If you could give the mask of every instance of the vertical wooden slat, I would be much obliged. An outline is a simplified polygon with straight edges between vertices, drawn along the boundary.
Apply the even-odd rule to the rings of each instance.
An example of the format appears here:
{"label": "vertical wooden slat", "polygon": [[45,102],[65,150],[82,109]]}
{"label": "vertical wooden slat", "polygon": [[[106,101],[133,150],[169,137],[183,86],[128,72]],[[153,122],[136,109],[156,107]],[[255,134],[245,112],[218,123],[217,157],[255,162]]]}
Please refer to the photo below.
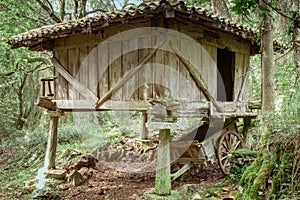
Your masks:
{"label": "vertical wooden slat", "polygon": [[[154,77],[154,81],[155,83],[153,87],[153,97],[156,98],[164,98],[165,96],[165,75],[164,56],[164,51],[162,50],[158,50],[154,56],[155,68],[154,73],[153,71]],[[159,38],[160,37],[156,37],[155,43],[157,43]]]}
{"label": "vertical wooden slat", "polygon": [[[68,83],[62,76],[57,73],[56,76],[58,76],[57,83],[57,95],[56,99],[65,100],[69,99],[68,98]],[[60,62],[64,67],[67,71],[68,70],[67,63],[68,56],[67,53],[67,49],[63,49],[65,50],[61,50],[55,51],[55,56]]]}
{"label": "vertical wooden slat", "polygon": [[[191,89],[192,84],[194,84],[191,79],[190,75],[187,70],[185,66],[180,61],[180,69],[179,67],[180,77],[184,80],[179,80],[180,84],[179,83],[180,98],[188,100],[192,100],[194,99],[194,95]],[[189,40],[185,38],[181,38],[180,41],[180,51],[185,60],[190,61],[190,47]]]}
{"label": "vertical wooden slat", "polygon": [[[123,76],[135,67],[139,60],[138,55],[138,39],[129,39],[131,40],[127,40],[123,41],[122,46],[122,50],[123,58],[122,56],[123,62]],[[122,89],[123,94],[122,96],[123,100],[128,100],[133,99],[137,100],[138,98],[138,72],[129,78],[123,86]]]}
{"label": "vertical wooden slat", "polygon": [[[160,50],[159,48],[153,57],[154,68],[153,73],[153,79],[154,83],[153,88],[153,98],[164,98],[165,96],[165,75],[164,56],[164,52],[161,48]],[[160,37],[158,36],[154,37],[152,39],[153,46],[160,42]]]}
{"label": "vertical wooden slat", "polygon": [[[131,60],[129,54],[131,54],[127,51],[129,51],[129,46],[130,40],[126,40],[122,41],[122,59],[123,67],[122,76],[124,76],[131,68]],[[130,93],[129,95],[127,91],[129,84],[130,86],[129,82],[132,80],[130,78],[122,87],[122,100],[124,100],[125,101],[130,99]]]}
{"label": "vertical wooden slat", "polygon": [[201,70],[203,74],[203,77],[212,96],[216,99],[217,95],[217,49],[218,48],[207,45],[201,45],[203,46],[202,57],[202,65]]}
{"label": "vertical wooden slat", "polygon": [[109,61],[109,47],[107,43],[103,43],[97,46],[98,60],[98,74],[97,78],[98,84],[98,90],[97,95],[100,99],[101,98],[108,92],[109,88],[108,79],[109,73],[108,59]]}
{"label": "vertical wooden slat", "polygon": [[88,74],[89,78],[88,83],[88,87],[96,96],[97,92],[98,76],[98,66],[97,62],[98,58],[98,53],[97,46],[89,46],[88,49],[89,52],[88,57],[89,57],[88,62]]}
{"label": "vertical wooden slat", "polygon": [[239,53],[236,53],[235,60],[235,66],[234,75],[235,79],[234,84],[234,100],[237,100],[238,96],[239,95],[242,83],[242,77],[244,70],[244,59],[243,54]]}
{"label": "vertical wooden slat", "polygon": [[[196,69],[198,73],[202,75],[201,69],[202,47],[195,41],[191,40],[190,43],[190,52],[191,58],[190,56],[190,61]],[[193,100],[200,101],[202,99],[201,96],[201,92],[196,85],[194,81],[193,82],[192,86],[191,84],[192,89],[194,92],[195,93],[194,96],[195,99]]]}
{"label": "vertical wooden slat", "polygon": [[[88,48],[84,46],[80,48],[80,55],[79,57],[81,65],[80,69],[80,73],[79,80],[81,83],[87,87],[88,87],[88,78],[89,80],[88,73],[88,56],[87,58],[88,52]],[[79,95],[79,99],[84,100],[85,98],[81,95]]]}
{"label": "vertical wooden slat", "polygon": [[246,54],[244,54],[244,68],[243,72],[244,70],[243,78],[245,79],[244,82],[243,90],[242,93],[243,91],[242,101],[247,102],[249,101],[249,92],[248,88],[249,80],[249,75],[248,73],[250,69],[250,55]]}
{"label": "vertical wooden slat", "polygon": [[[113,88],[120,79],[121,78],[122,66],[122,60],[120,56],[122,55],[122,48],[120,40],[115,42],[111,42],[109,45],[109,64],[110,62],[109,69],[109,89]],[[118,90],[113,94],[111,99],[114,100],[121,100],[122,98],[122,88],[121,88]]]}
{"label": "vertical wooden slat", "polygon": [[[166,92],[165,95],[166,97],[179,98],[181,94],[181,92],[179,89],[180,85],[179,80],[179,61],[177,57],[172,51],[169,47],[168,50],[169,51],[164,52],[165,73],[166,88]],[[177,37],[173,36],[168,36],[168,40],[171,41],[172,45],[173,45],[178,48],[180,44],[179,45],[179,40]]]}
{"label": "vertical wooden slat", "polygon": [[[77,74],[80,67],[80,57],[79,48],[68,49],[68,66],[69,72],[75,79],[77,76]],[[79,99],[79,92],[76,90],[70,85],[69,86],[69,98],[75,100],[75,99]]]}
{"label": "vertical wooden slat", "polygon": [[[139,99],[146,99],[151,97],[152,95],[152,88],[149,83],[151,83],[153,76],[151,67],[152,66],[146,65],[151,63],[151,62],[152,57],[149,62],[140,69],[138,73],[139,85]],[[143,37],[138,39],[139,48],[138,52],[139,56],[139,61],[141,61],[150,51],[150,49],[144,47],[151,47],[151,37]]]}
{"label": "vertical wooden slat", "polygon": [[[147,63],[152,63],[147,68],[145,71],[146,71],[146,80],[148,83],[148,98],[152,98],[154,97],[154,93],[155,77],[156,57],[156,56],[157,51],[151,58],[149,62]],[[151,45],[151,47],[153,47],[157,44],[156,37],[157,36],[152,36],[149,41]],[[150,49],[148,53],[149,53],[151,49]]]}

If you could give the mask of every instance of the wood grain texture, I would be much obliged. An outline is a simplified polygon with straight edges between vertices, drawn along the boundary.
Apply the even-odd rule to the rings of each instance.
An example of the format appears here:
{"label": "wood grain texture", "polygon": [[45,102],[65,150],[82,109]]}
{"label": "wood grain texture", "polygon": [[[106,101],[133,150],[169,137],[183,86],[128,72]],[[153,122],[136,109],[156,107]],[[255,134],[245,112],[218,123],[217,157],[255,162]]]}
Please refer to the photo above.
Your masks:
{"label": "wood grain texture", "polygon": [[[76,78],[77,76],[78,71],[80,67],[80,49],[78,48],[71,48],[73,49],[68,49],[68,71],[72,76]],[[69,99],[73,100],[78,99],[79,99],[79,92],[76,90],[70,84],[69,86]]]}
{"label": "wood grain texture", "polygon": [[97,62],[98,66],[98,74],[97,78],[98,84],[97,95],[100,99],[101,98],[108,92],[109,88],[109,81],[108,83],[109,77],[109,47],[107,43],[101,43],[101,44],[97,46],[98,60]]}
{"label": "wood grain texture", "polygon": [[[64,77],[62,77],[56,70],[55,75],[56,76],[58,77],[56,85],[56,94],[55,98],[58,99],[66,99],[67,101],[69,94],[68,89],[68,83]],[[68,62],[68,58],[67,49],[62,49],[64,50],[59,50],[54,52],[54,55],[64,67],[66,71],[68,71],[67,62]]]}
{"label": "wood grain texture", "polygon": [[[122,45],[121,41],[116,41],[114,42],[110,42],[109,45],[109,64],[110,62],[109,69],[109,85],[110,89],[114,88],[120,79],[122,75]],[[113,101],[114,100],[118,100],[122,99],[122,88],[117,89],[119,90],[115,90],[111,97]]]}

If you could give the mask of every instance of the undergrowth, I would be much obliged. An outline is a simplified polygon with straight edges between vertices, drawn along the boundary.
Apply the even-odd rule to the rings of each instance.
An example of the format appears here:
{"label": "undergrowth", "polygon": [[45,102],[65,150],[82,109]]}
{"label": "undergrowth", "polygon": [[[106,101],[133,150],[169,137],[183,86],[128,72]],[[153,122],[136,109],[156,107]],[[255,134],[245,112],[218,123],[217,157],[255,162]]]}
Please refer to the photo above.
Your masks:
{"label": "undergrowth", "polygon": [[256,160],[246,169],[240,181],[241,188],[236,198],[245,200],[256,199],[297,199],[300,195],[300,136],[299,131],[300,129],[299,124],[300,120],[299,115],[299,102],[298,104],[299,96],[295,96],[295,98],[288,102],[288,104],[283,107],[281,113],[273,113],[268,116],[269,121],[266,122],[267,128],[267,132],[262,132],[261,145],[258,150],[259,153]]}
{"label": "undergrowth", "polygon": [[[25,182],[34,179],[37,175],[38,169],[43,167],[47,143],[48,131],[48,125],[41,125],[33,130],[31,129],[25,129],[17,131],[13,131],[4,138],[1,138],[0,165],[0,199],[29,199],[29,191],[24,190]],[[56,166],[60,167],[69,162],[77,156],[89,152],[94,148],[99,146],[102,142],[109,141],[119,141],[125,136],[136,134],[137,126],[139,129],[139,124],[132,122],[141,116],[135,113],[130,113],[124,116],[124,114],[118,114],[118,117],[112,116],[117,115],[110,112],[99,114],[97,123],[93,123],[80,119],[81,124],[67,123],[60,123],[58,130],[58,141],[56,162]],[[134,126],[124,122],[130,120]],[[48,195],[49,191],[43,191]],[[84,119],[87,115],[82,115]],[[54,196],[59,194],[53,193]],[[112,120],[115,117],[116,119]]]}

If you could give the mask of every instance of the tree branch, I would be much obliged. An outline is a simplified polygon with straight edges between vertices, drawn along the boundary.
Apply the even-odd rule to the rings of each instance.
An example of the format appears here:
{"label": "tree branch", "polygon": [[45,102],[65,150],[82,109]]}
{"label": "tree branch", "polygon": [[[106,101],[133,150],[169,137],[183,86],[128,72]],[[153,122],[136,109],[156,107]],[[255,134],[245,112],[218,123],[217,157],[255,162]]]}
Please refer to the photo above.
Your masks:
{"label": "tree branch", "polygon": [[282,16],[291,20],[295,20],[294,19],[290,17],[279,11],[278,10],[278,9],[274,7],[264,0],[262,0],[264,3],[277,13]]}
{"label": "tree branch", "polygon": [[42,8],[46,11],[53,20],[58,23],[62,22],[54,13],[54,11],[52,10],[47,6],[40,0],[36,0],[36,1],[41,7]]}

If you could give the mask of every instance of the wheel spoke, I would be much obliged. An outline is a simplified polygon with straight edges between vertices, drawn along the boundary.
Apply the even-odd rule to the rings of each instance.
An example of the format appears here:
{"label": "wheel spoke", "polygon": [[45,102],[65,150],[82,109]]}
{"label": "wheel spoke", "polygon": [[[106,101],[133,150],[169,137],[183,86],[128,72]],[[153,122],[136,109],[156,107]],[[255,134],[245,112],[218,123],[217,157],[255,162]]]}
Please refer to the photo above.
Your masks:
{"label": "wheel spoke", "polygon": [[224,142],[225,140],[226,147],[229,153],[231,151],[230,146],[231,146],[230,143],[230,137],[229,139],[228,134],[225,138],[224,136]]}
{"label": "wheel spoke", "polygon": [[225,156],[224,156],[219,160],[224,161],[222,160],[227,159],[227,155]]}
{"label": "wheel spoke", "polygon": [[224,133],[220,137],[217,151],[217,155],[220,167],[223,172],[223,173],[227,175],[229,172],[230,163],[228,157],[231,152],[239,148],[243,148],[242,138],[236,132],[232,131],[228,131]]}
{"label": "wheel spoke", "polygon": [[224,144],[224,143],[220,144],[223,146],[226,151],[226,152],[230,152],[230,149],[228,148],[229,147]]}
{"label": "wheel spoke", "polygon": [[237,141],[236,145],[235,145],[233,150],[236,150],[238,146],[239,146],[241,142],[239,141]]}
{"label": "wheel spoke", "polygon": [[224,167],[226,167],[228,163],[228,159],[225,159],[223,165],[224,169],[227,169]]}

